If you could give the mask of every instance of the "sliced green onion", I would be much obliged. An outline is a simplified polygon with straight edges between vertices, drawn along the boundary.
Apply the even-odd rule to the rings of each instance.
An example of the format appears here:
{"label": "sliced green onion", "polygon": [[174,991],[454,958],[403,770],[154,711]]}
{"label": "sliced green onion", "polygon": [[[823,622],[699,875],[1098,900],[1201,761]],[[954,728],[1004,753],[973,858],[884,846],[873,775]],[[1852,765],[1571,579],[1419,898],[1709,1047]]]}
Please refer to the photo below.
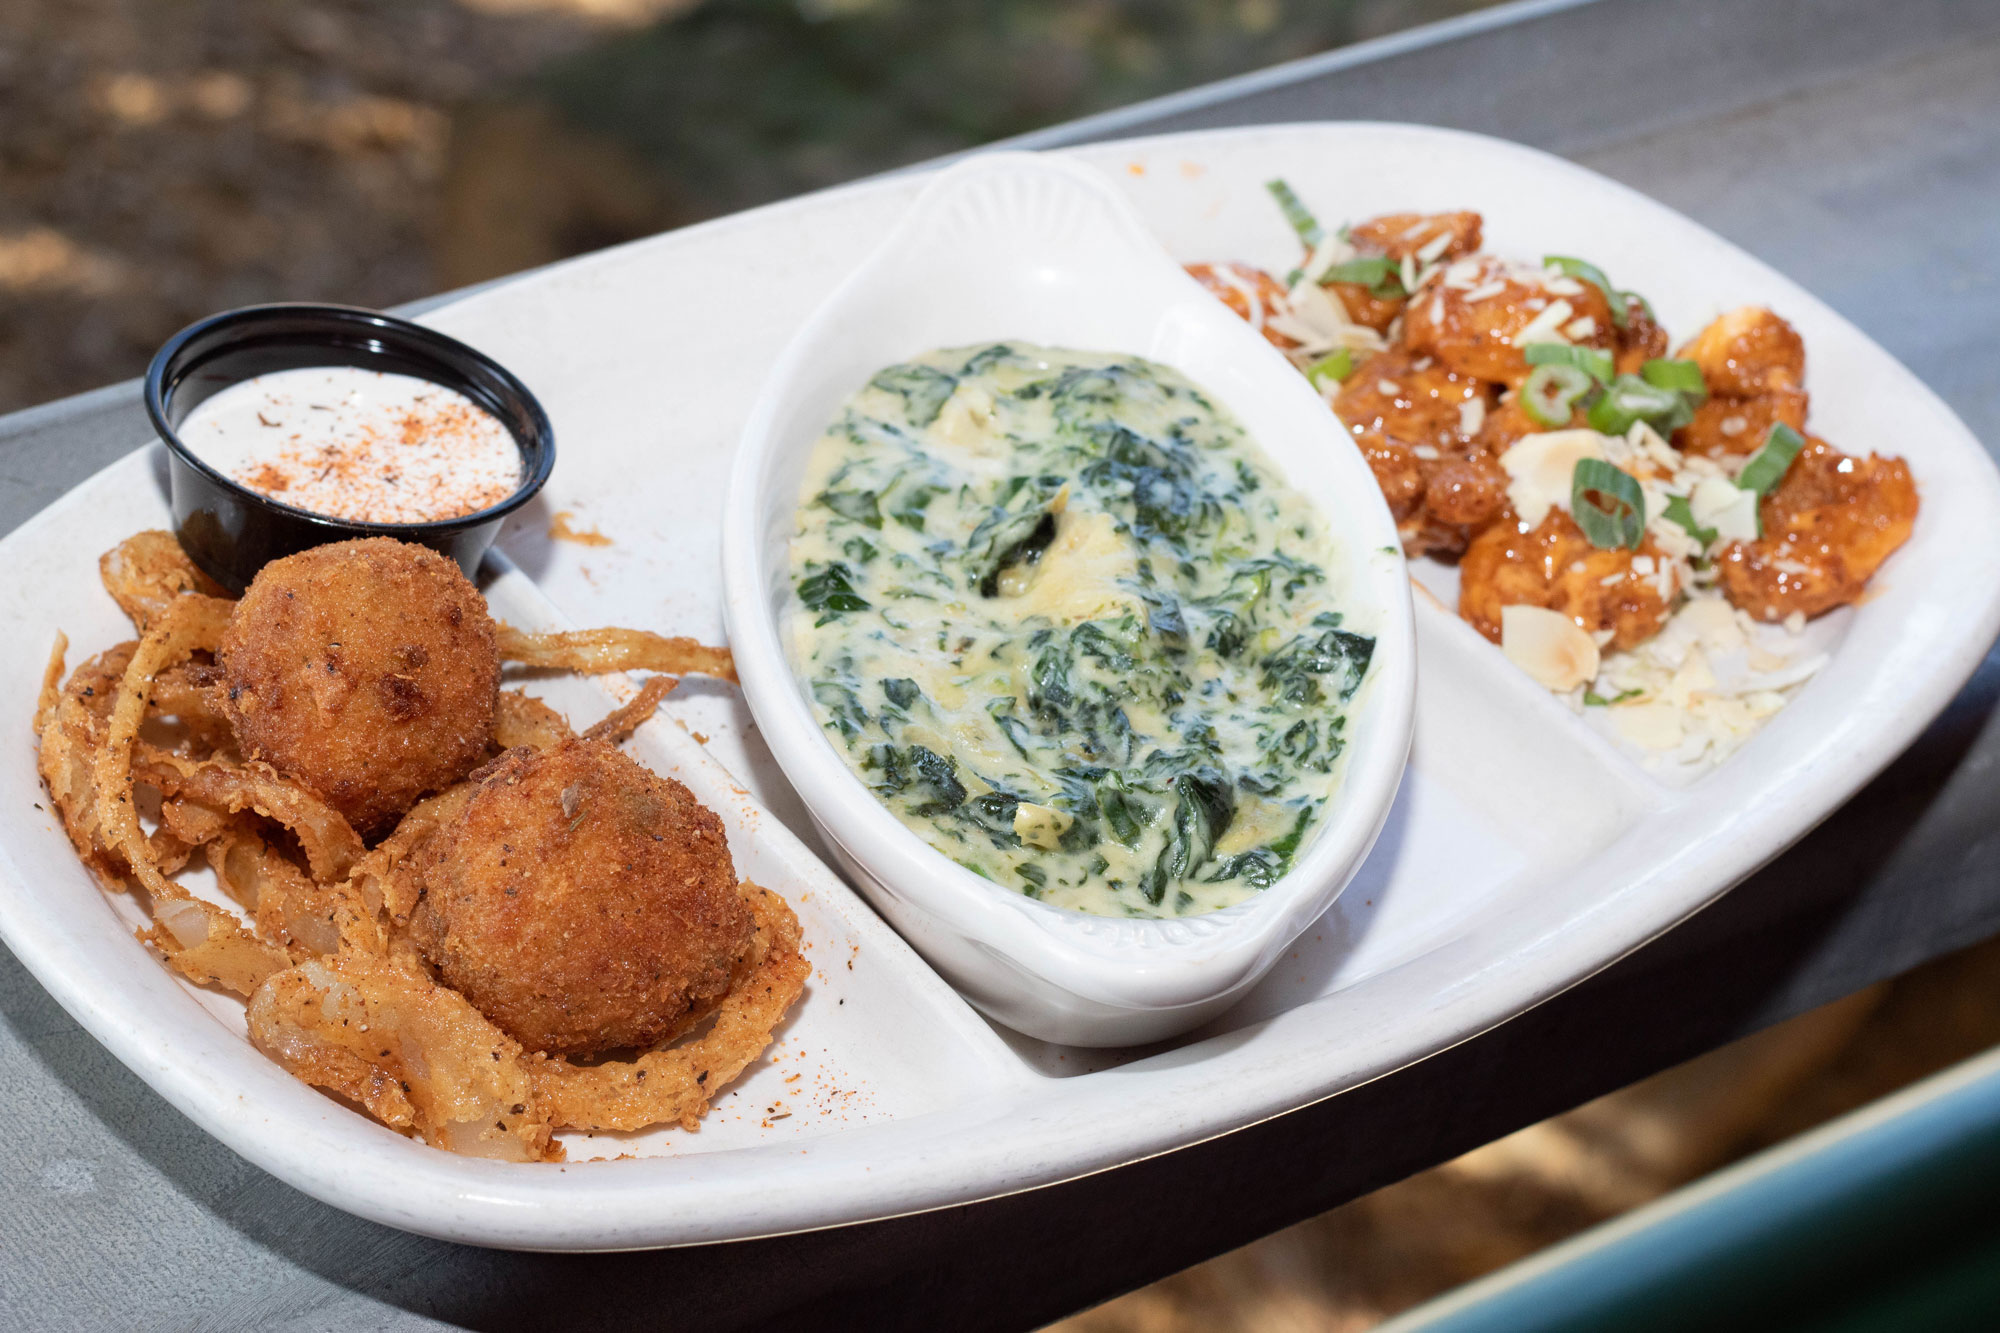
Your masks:
{"label": "sliced green onion", "polygon": [[1523,350],[1528,363],[1532,365],[1556,364],[1573,366],[1589,375],[1600,384],[1611,384],[1614,374],[1614,360],[1610,352],[1599,349],[1554,342],[1529,343]]}
{"label": "sliced green onion", "polygon": [[1664,433],[1682,426],[1693,413],[1680,393],[1650,384],[1638,376],[1620,374],[1607,388],[1606,392],[1591,407],[1588,420],[1592,428],[1609,435],[1623,435],[1638,421],[1645,420]]}
{"label": "sliced green onion", "polygon": [[1603,459],[1579,458],[1572,474],[1571,513],[1589,541],[1601,549],[1638,549],[1644,536],[1644,496],[1636,479]]}
{"label": "sliced green onion", "polygon": [[1679,525],[1705,548],[1714,542],[1718,534],[1715,528],[1702,526],[1697,520],[1686,497],[1676,495],[1669,498],[1664,510],[1664,516]]}
{"label": "sliced green onion", "polygon": [[1594,690],[1586,689],[1582,702],[1587,706],[1605,706],[1614,705],[1643,695],[1644,691],[1638,688],[1629,688],[1609,698],[1596,694]]}
{"label": "sliced green onion", "polygon": [[1798,432],[1783,422],[1773,423],[1762,447],[1751,458],[1736,478],[1736,485],[1764,497],[1777,486],[1804,445],[1805,440]]}
{"label": "sliced green onion", "polygon": [[1570,277],[1590,283],[1598,288],[1610,307],[1614,324],[1622,330],[1626,325],[1628,317],[1625,303],[1611,285],[1607,276],[1600,269],[1584,260],[1568,256],[1549,255],[1544,257],[1544,265]]}
{"label": "sliced green onion", "polygon": [[1640,306],[1646,318],[1657,323],[1657,317],[1648,299],[1638,292],[1626,290],[1615,293],[1613,301],[1614,311],[1619,317],[1617,321],[1622,328],[1628,318],[1629,304],[1636,301]]}
{"label": "sliced green onion", "polygon": [[1643,364],[1640,374],[1646,383],[1692,396],[1697,403],[1705,400],[1708,394],[1705,379],[1698,364],[1691,360],[1667,358],[1653,358]]}
{"label": "sliced green onion", "polygon": [[1287,222],[1309,249],[1317,247],[1325,238],[1323,228],[1285,180],[1280,178],[1268,181],[1266,187],[1277,203]]}
{"label": "sliced green onion", "polygon": [[1332,266],[1321,274],[1320,283],[1352,283],[1369,287],[1372,295],[1382,299],[1390,299],[1407,294],[1400,280],[1400,268],[1396,261],[1383,257],[1358,257]]}
{"label": "sliced green onion", "polygon": [[1577,401],[1593,387],[1590,375],[1572,364],[1540,364],[1532,371],[1520,390],[1519,401],[1530,418],[1542,426],[1557,427],[1569,424]]}
{"label": "sliced green onion", "polygon": [[1319,359],[1306,368],[1306,375],[1316,389],[1324,389],[1323,380],[1338,384],[1351,375],[1355,367],[1354,357],[1350,350],[1343,348],[1335,351]]}

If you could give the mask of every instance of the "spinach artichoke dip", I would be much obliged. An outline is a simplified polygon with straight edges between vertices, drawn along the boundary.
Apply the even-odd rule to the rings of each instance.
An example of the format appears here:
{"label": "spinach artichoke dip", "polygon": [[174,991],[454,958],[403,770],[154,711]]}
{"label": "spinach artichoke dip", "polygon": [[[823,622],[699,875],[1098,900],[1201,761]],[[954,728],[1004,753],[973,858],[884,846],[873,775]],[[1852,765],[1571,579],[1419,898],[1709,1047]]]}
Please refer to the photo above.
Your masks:
{"label": "spinach artichoke dip", "polygon": [[1306,842],[1335,784],[1349,703],[1367,673],[1374,639],[1343,627],[1326,524],[1303,496],[1289,489],[1233,418],[1175,370],[1134,357],[1002,344],[936,352],[883,370],[846,403],[809,458],[791,547],[790,657],[823,725],[855,773],[904,824],[963,867],[1046,903],[1105,916],[1182,917],[1223,909],[1274,883]]}

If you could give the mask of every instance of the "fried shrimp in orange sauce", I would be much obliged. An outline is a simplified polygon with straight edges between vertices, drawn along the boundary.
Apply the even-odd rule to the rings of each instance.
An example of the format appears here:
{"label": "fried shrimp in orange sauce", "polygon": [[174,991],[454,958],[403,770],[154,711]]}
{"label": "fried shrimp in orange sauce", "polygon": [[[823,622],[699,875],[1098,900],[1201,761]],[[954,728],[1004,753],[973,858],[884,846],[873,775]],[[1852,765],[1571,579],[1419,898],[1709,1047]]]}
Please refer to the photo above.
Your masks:
{"label": "fried shrimp in orange sauce", "polygon": [[456,782],[484,759],[493,728],[500,673],[495,627],[482,597],[453,561],[426,549],[383,537],[320,546],[265,565],[239,602],[217,655],[224,679],[223,705],[245,757],[265,761],[326,799],[365,835],[383,830],[420,797]]}
{"label": "fried shrimp in orange sauce", "polygon": [[1636,551],[1620,547],[1605,550],[1592,544],[1567,512],[1552,508],[1532,530],[1515,521],[1498,521],[1475,538],[1460,562],[1460,615],[1493,642],[1501,642],[1503,607],[1522,604],[1559,611],[1589,633],[1611,632],[1607,647],[1621,651],[1655,635],[1670,615],[1678,588],[1670,574],[1666,592],[1660,586],[1664,555],[1650,534]]}
{"label": "fried shrimp in orange sauce", "polygon": [[[1479,213],[1389,214],[1333,231],[1284,180],[1267,187],[1308,256],[1301,264],[1364,330],[1339,325],[1289,356],[1330,404],[1372,471],[1407,555],[1459,561],[1458,614],[1583,716],[1616,724],[1622,739],[1657,752],[1646,761],[1689,772],[1731,754],[1820,664],[1799,635],[1803,621],[1860,599],[1883,562],[1909,537],[1920,501],[1906,463],[1842,455],[1816,438],[1802,448],[1809,412],[1804,339],[1777,311],[1752,305],[1726,311],[1669,356],[1670,337],[1648,301],[1579,255],[1547,255],[1539,265],[1482,251]],[[1685,634],[1659,632],[1686,610],[1686,627],[1781,621],[1784,633],[1762,633],[1748,657],[1704,655],[1690,668]],[[1319,291],[1296,286],[1269,294],[1326,319]],[[1675,715],[1674,725],[1641,725],[1618,706],[1637,701]],[[1746,661],[1800,666],[1776,691]]]}
{"label": "fried shrimp in orange sauce", "polygon": [[1228,262],[1215,264],[1198,263],[1185,266],[1186,272],[1239,316],[1249,322],[1270,342],[1281,350],[1289,351],[1300,344],[1268,323],[1269,316],[1287,310],[1287,290],[1275,277],[1261,269],[1245,263]]}
{"label": "fried shrimp in orange sauce", "polygon": [[1490,453],[1474,441],[1495,396],[1491,386],[1450,371],[1434,358],[1392,348],[1367,360],[1343,383],[1332,404],[1376,474],[1411,553],[1462,551],[1471,529],[1492,519],[1504,504],[1505,479]]}
{"label": "fried shrimp in orange sauce", "polygon": [[1712,457],[1748,456],[1761,447],[1773,424],[1782,423],[1797,431],[1805,430],[1809,401],[1804,389],[1805,355],[1803,340],[1789,323],[1768,309],[1744,306],[1721,315],[1679,351],[1679,356],[1697,363],[1711,396],[1696,409],[1692,420],[1674,433],[1673,444],[1685,452]]}
{"label": "fried shrimp in orange sauce", "polygon": [[1521,384],[1531,371],[1524,349],[1531,340],[1564,340],[1573,345],[1610,350],[1618,337],[1608,300],[1595,285],[1486,255],[1451,265],[1413,297],[1404,317],[1404,343],[1413,353],[1433,355],[1458,374],[1511,385]]}
{"label": "fried shrimp in orange sauce", "polygon": [[[1384,215],[1350,226],[1346,237],[1358,255],[1419,263],[1450,262],[1478,250],[1483,220],[1477,212],[1454,212],[1434,215],[1402,213]],[[1385,292],[1368,283],[1335,280],[1322,284],[1340,303],[1352,321],[1385,334],[1407,305],[1408,296],[1397,282]]]}
{"label": "fried shrimp in orange sauce", "polygon": [[1809,619],[1858,600],[1877,569],[1910,536],[1918,509],[1918,496],[1908,465],[1902,459],[1845,456],[1817,437],[1809,437],[1781,481],[1760,503],[1762,537],[1729,545],[1719,556],[1720,583],[1730,602],[1759,619],[1776,622],[1797,613]]}
{"label": "fried shrimp in orange sauce", "polygon": [[1796,388],[1805,381],[1805,351],[1802,338],[1790,324],[1766,307],[1740,307],[1720,316],[1680,349],[1679,356],[1697,363],[1711,394],[1742,399],[1778,388]]}

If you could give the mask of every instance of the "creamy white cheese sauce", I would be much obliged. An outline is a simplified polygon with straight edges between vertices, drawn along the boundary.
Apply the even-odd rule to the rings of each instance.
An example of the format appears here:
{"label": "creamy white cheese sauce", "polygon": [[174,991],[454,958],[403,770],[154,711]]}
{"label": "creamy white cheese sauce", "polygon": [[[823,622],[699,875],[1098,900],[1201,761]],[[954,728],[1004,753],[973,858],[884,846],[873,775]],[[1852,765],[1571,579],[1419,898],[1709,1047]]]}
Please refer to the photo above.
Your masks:
{"label": "creamy white cheese sauce", "polygon": [[349,521],[396,523],[437,521],[473,513],[505,500],[520,485],[522,466],[518,447],[504,425],[465,395],[422,378],[332,365],[272,372],[233,386],[200,403],[175,432],[192,453],[233,480],[290,506]]}
{"label": "creamy white cheese sauce", "polygon": [[1054,905],[1105,915],[1183,917],[1234,905],[1275,881],[1309,840],[1339,773],[1348,705],[1367,672],[1374,640],[1344,624],[1331,539],[1314,507],[1287,486],[1233,418],[1175,370],[1132,357],[1006,344],[935,352],[884,370],[846,403],[810,456],[790,548],[789,653],[827,733],[857,775],[906,826],[967,869]]}

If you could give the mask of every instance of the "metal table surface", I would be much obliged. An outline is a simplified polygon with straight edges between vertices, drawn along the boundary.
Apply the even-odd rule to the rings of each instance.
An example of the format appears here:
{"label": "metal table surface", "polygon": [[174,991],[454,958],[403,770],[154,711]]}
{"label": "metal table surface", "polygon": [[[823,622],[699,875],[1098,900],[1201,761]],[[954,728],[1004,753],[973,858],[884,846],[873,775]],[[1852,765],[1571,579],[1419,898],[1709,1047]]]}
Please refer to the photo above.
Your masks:
{"label": "metal table surface", "polygon": [[[484,1251],[404,1235],[330,1210],[262,1173],[195,1129],[87,1036],[0,950],[0,1110],[17,1143],[0,1163],[0,1326],[11,1328],[543,1328],[625,1322],[664,1327],[818,1326],[1028,1328],[1231,1248],[1773,1022],[2000,931],[1999,655],[1994,655],[1939,722],[1844,811],[1718,904],[1585,984],[1475,1040],[1359,1089],[1208,1143],[1074,1182],[961,1208],[789,1238],[647,1254],[549,1257]],[[1031,136],[1042,145],[1198,126],[1319,118],[1412,120],[1478,129],[1549,148],[1642,189],[1730,237],[1813,289],[1914,368],[1989,442],[2000,434],[2000,6],[1944,0],[1595,0],[1515,5]],[[8,530],[146,435],[135,386],[126,383],[0,420],[0,530]]]}

